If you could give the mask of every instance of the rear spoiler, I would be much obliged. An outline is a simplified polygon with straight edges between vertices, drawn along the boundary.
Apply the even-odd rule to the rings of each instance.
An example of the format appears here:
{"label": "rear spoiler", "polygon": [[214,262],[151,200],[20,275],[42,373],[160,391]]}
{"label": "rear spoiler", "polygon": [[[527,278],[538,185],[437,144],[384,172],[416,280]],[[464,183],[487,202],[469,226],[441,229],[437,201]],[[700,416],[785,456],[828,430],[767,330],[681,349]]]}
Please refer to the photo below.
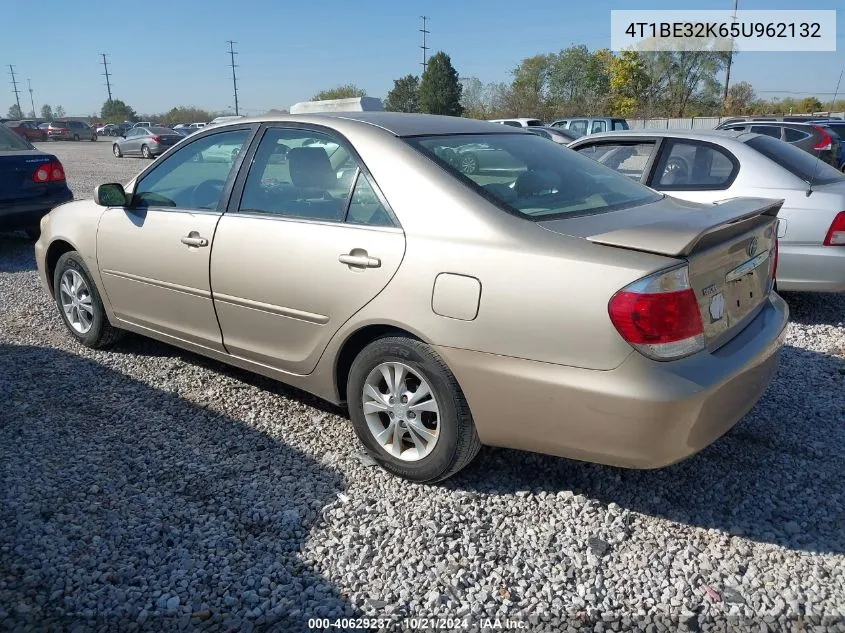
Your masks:
{"label": "rear spoiler", "polygon": [[776,218],[785,200],[757,198],[734,198],[709,206],[674,215],[661,213],[650,220],[646,218],[644,223],[586,237],[590,242],[676,257],[686,257],[694,252],[749,230],[763,221]]}

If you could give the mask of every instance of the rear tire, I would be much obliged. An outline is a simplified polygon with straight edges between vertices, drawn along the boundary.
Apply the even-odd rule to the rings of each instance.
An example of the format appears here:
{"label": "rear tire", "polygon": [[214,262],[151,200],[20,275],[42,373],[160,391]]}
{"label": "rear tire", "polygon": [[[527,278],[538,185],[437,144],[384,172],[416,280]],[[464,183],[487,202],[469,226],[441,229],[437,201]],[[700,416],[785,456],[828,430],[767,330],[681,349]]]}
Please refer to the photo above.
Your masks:
{"label": "rear tire", "polygon": [[78,142],[80,139],[79,135],[77,134],[76,133],[73,137],[73,141],[74,141]]}
{"label": "rear tire", "polygon": [[476,174],[479,169],[479,159],[473,154],[471,153],[461,154],[459,160],[459,168],[462,173],[469,175]]}
{"label": "rear tire", "polygon": [[92,281],[91,276],[79,253],[75,251],[69,251],[61,256],[57,262],[53,277],[53,293],[61,317],[71,335],[85,346],[97,349],[108,347],[122,337],[124,332],[110,324],[97,288]]}
{"label": "rear tire", "polygon": [[151,159],[152,155],[147,145],[143,145],[141,149],[141,153],[143,158],[147,159]]}
{"label": "rear tire", "polygon": [[[443,361],[430,346],[417,340],[403,337],[384,337],[371,343],[361,351],[352,364],[347,385],[347,399],[353,428],[370,455],[388,472],[415,482],[434,482],[448,478],[469,464],[481,447],[468,405],[455,377]],[[404,376],[396,388],[392,390],[385,378],[383,386],[373,387],[374,381],[379,381],[382,368],[401,368]],[[424,443],[423,456],[419,457],[417,451],[423,444],[414,440],[422,434],[412,428],[435,436]],[[423,382],[428,388],[419,399],[414,395],[423,387]],[[398,394],[410,396],[402,401]],[[369,408],[365,414],[365,399]],[[391,392],[397,395],[389,400]],[[418,413],[410,415],[414,408]]]}

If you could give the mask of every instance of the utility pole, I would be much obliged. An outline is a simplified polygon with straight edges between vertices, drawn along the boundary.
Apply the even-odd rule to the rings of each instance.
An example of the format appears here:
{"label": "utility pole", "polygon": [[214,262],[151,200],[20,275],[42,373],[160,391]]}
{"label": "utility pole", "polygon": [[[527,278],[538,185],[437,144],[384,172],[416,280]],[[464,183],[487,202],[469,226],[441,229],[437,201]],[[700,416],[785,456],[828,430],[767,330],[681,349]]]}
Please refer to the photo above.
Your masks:
{"label": "utility pole", "polygon": [[17,87],[15,74],[14,70],[14,66],[10,64],[9,66],[11,78],[11,82],[13,86],[13,92],[16,97],[17,106],[20,113],[23,114],[20,107],[19,92],[20,92]]}
{"label": "utility pole", "polygon": [[32,118],[35,118],[36,116],[35,106],[34,101],[34,92],[32,88],[31,87],[31,81],[28,77],[27,79],[28,87],[29,94],[30,92],[32,111],[31,109],[32,114]]}
{"label": "utility pole", "polygon": [[228,41],[229,47],[229,52],[231,60],[231,64],[232,72],[234,95],[235,115],[239,115],[238,94],[236,72],[235,70],[237,66],[234,62],[234,57],[237,53],[233,47],[236,42],[230,40]]}
{"label": "utility pole", "polygon": [[108,102],[112,102],[112,96],[110,84],[110,75],[108,69],[107,56],[105,53],[101,53],[102,61],[104,68],[105,72],[103,73],[106,79],[107,90],[108,94]]}
{"label": "utility pole", "polygon": [[423,74],[427,68],[427,52],[428,48],[426,44],[426,36],[431,33],[426,28],[427,22],[430,18],[426,16],[420,16],[422,20],[422,28],[418,30],[422,33],[422,44],[420,48],[422,49],[422,60]]}
{"label": "utility pole", "polygon": [[[726,77],[723,98],[722,111],[724,112],[727,102],[730,80],[731,69],[734,53],[733,37],[731,40],[731,49],[728,56],[726,72]],[[737,16],[738,0],[734,0],[734,4],[733,21],[736,22]]]}

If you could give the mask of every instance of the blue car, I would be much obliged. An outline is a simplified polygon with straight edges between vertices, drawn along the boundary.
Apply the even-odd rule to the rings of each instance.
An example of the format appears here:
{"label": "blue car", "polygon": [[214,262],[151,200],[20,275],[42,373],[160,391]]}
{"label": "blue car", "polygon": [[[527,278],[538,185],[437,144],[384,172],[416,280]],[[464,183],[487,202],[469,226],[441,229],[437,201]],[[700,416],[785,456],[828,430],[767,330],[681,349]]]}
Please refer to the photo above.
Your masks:
{"label": "blue car", "polygon": [[822,124],[832,129],[843,141],[843,150],[840,155],[839,165],[838,166],[841,171],[845,172],[845,120],[829,119],[822,119],[812,122],[818,124]]}
{"label": "blue car", "polygon": [[33,239],[38,238],[40,221],[53,207],[72,200],[73,196],[67,185],[63,166],[56,156],[40,151],[0,122],[0,231],[23,230]]}

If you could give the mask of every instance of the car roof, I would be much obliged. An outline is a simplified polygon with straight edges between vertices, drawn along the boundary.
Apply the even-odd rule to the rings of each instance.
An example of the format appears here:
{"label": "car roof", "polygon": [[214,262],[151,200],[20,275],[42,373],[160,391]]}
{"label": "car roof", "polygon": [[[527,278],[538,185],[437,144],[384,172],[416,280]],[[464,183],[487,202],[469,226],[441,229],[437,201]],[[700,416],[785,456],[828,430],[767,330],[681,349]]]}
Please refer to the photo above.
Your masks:
{"label": "car roof", "polygon": [[692,130],[674,129],[665,130],[638,129],[634,130],[622,130],[607,132],[595,133],[585,137],[579,138],[577,142],[590,140],[613,139],[623,137],[655,137],[680,138],[696,140],[711,141],[737,140],[741,138],[760,136],[753,133],[729,130]]}
{"label": "car roof", "polygon": [[396,136],[402,137],[455,134],[493,134],[524,133],[524,129],[468,118],[437,115],[400,113],[394,112],[333,112],[296,115],[263,116],[243,118],[233,121],[226,121],[224,125],[241,125],[245,123],[276,122],[295,122],[330,125],[335,121],[350,121],[380,128]]}

